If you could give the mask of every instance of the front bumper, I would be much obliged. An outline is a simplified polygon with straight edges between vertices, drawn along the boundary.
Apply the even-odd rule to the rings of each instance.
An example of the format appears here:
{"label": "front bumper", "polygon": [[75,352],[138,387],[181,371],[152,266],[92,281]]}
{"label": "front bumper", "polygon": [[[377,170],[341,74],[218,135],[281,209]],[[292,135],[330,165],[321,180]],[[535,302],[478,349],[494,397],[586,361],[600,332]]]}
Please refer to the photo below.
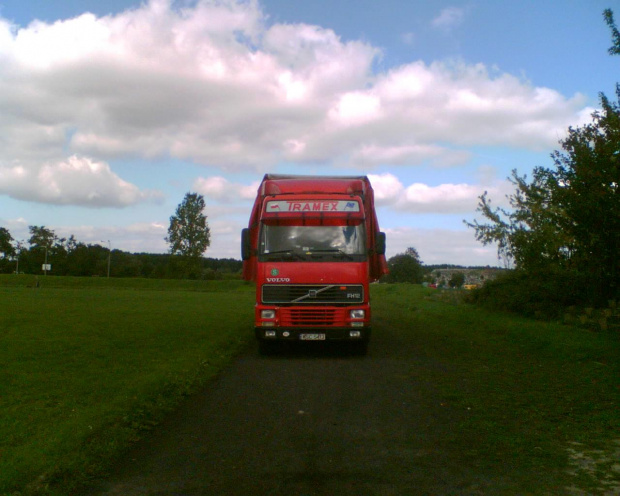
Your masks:
{"label": "front bumper", "polygon": [[[371,326],[364,327],[328,327],[302,328],[296,327],[292,328],[286,327],[255,327],[255,335],[258,340],[271,341],[302,341],[306,340],[313,341],[369,341],[371,333]],[[310,337],[316,337],[317,335],[321,336],[325,339],[306,339]]]}

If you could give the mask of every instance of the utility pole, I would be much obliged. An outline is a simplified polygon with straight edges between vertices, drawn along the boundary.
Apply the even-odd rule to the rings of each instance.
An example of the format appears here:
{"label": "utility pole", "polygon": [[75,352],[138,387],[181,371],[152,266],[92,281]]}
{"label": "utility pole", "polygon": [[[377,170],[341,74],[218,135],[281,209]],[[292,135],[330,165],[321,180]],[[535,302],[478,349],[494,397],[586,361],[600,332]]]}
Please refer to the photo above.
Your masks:
{"label": "utility pole", "polygon": [[23,241],[17,241],[16,244],[16,267],[15,274],[18,275],[19,273],[19,259],[21,254]]}

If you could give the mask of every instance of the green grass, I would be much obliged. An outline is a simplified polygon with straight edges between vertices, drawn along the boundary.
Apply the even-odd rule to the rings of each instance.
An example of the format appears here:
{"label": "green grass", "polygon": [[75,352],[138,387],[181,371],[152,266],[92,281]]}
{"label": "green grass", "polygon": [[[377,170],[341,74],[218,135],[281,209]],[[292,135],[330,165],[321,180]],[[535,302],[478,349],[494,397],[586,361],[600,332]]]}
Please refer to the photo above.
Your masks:
{"label": "green grass", "polygon": [[394,336],[402,340],[401,353],[417,353],[435,365],[424,369],[424,380],[432,382],[442,396],[442,407],[450,411],[458,426],[446,443],[457,464],[477,466],[506,481],[505,494],[565,494],[569,487],[581,488],[585,494],[614,494],[620,491],[620,336],[617,332],[595,333],[559,324],[542,322],[489,311],[461,303],[457,292],[432,290],[410,285],[373,285],[373,309],[378,321],[374,326],[407,331],[406,337]]}
{"label": "green grass", "polygon": [[[219,371],[252,337],[254,287],[239,281],[173,281],[126,279],[39,277],[39,288],[34,288],[34,276],[0,276],[0,431],[0,494],[69,494],[71,488],[103,470],[128,445],[146,433],[185,397]],[[571,327],[503,315],[460,303],[457,292],[441,292],[407,285],[372,285],[375,339],[392,339],[400,343],[391,361],[405,355],[420,357],[420,368],[403,371],[403,375],[432,384],[454,427],[442,442],[441,463],[464,467],[474,466],[503,482],[504,494],[564,494],[569,486],[580,488],[587,494],[602,494],[619,481],[612,463],[618,463],[620,432],[620,335],[609,332],[594,333]]]}
{"label": "green grass", "polygon": [[114,456],[158,422],[167,411],[226,364],[242,345],[250,340],[253,315],[253,288],[240,282],[214,282],[57,278],[53,277],[39,278],[39,288],[32,288],[33,277],[0,276],[0,345],[0,494],[13,492],[62,494],[104,468]]}

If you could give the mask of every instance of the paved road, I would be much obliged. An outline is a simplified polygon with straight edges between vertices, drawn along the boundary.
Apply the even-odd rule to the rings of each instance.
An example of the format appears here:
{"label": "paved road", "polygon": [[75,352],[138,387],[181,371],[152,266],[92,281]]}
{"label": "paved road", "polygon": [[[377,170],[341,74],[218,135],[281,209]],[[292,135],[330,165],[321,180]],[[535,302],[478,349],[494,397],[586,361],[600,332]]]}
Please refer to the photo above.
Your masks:
{"label": "paved road", "polygon": [[292,349],[281,356],[260,357],[254,347],[247,350],[209,386],[188,401],[150,436],[120,461],[109,479],[100,483],[89,495],[334,495],[480,494],[484,494],[490,479],[461,463],[458,455],[450,454],[449,443],[460,420],[441,406],[442,399],[425,378],[425,369],[448,370],[445,364],[434,362],[413,343],[375,322],[375,332],[367,357],[355,356],[336,348]]}

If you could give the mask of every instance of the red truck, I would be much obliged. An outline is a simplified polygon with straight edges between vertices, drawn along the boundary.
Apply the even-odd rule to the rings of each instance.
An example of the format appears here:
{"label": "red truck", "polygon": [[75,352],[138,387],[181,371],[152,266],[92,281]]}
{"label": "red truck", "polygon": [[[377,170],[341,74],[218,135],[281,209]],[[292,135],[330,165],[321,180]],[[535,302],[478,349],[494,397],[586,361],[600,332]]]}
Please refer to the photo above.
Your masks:
{"label": "red truck", "polygon": [[242,230],[243,278],[256,282],[255,332],[261,354],[272,353],[282,341],[350,341],[364,354],[371,334],[371,313],[369,297],[369,284],[388,272],[385,256],[385,234],[380,232],[374,205],[374,193],[367,176],[303,176],[266,174],[259,188],[247,228]]}

